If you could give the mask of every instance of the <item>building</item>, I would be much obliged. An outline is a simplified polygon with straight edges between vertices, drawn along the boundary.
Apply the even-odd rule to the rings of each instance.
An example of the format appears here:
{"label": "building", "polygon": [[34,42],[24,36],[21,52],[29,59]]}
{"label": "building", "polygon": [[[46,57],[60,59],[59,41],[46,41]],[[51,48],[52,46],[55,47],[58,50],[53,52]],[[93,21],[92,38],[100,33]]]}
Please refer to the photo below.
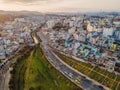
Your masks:
{"label": "building", "polygon": [[103,37],[105,37],[112,36],[115,30],[115,28],[111,27],[104,27],[103,30]]}
{"label": "building", "polygon": [[120,41],[120,28],[117,28],[114,32],[115,39]]}
{"label": "building", "polygon": [[48,28],[53,28],[54,24],[55,26],[55,21],[53,20],[51,20],[46,23]]}

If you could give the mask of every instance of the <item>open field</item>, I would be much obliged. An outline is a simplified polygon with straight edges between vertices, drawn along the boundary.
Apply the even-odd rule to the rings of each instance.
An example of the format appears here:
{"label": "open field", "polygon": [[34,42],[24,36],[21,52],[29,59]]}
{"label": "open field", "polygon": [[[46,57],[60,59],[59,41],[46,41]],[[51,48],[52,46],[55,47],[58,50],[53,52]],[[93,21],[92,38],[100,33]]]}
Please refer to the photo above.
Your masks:
{"label": "open field", "polygon": [[14,85],[13,87],[15,88],[11,89],[12,90],[81,90],[80,88],[75,85],[63,76],[62,74],[52,67],[46,59],[44,55],[43,54],[41,49],[37,47],[36,49],[32,50],[29,56],[25,58],[20,60],[19,63],[15,64],[15,65],[13,71],[15,71],[13,75],[12,76],[11,82],[12,81]]}
{"label": "open field", "polygon": [[76,60],[70,57],[69,57],[57,52],[55,52],[62,60],[68,64],[82,73],[93,79],[106,86],[112,89],[113,90],[120,90],[120,76],[118,75],[114,75],[116,74],[107,71],[98,67],[90,65],[90,64],[79,61]]}

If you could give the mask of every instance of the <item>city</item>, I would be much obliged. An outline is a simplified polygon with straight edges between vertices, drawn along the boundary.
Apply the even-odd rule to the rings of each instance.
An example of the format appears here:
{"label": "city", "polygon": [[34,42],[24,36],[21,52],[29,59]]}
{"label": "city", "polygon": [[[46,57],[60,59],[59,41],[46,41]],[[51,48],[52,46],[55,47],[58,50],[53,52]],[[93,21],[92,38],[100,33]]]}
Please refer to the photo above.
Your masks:
{"label": "city", "polygon": [[[42,13],[36,10],[31,11],[24,9],[27,11],[9,11],[5,11],[0,6],[0,67],[0,90],[120,90],[120,12],[116,11],[104,12],[77,12],[79,11],[73,12],[48,12]],[[29,7],[29,3],[30,5],[34,2],[26,3],[29,1],[18,1],[18,3],[14,0],[13,2],[21,5],[22,6],[24,2]],[[6,3],[10,5],[12,1],[7,1],[1,3]],[[43,2],[38,0],[35,4],[40,3],[40,4]],[[57,1],[51,1],[52,2],[57,3]],[[70,2],[73,3],[73,1]]]}

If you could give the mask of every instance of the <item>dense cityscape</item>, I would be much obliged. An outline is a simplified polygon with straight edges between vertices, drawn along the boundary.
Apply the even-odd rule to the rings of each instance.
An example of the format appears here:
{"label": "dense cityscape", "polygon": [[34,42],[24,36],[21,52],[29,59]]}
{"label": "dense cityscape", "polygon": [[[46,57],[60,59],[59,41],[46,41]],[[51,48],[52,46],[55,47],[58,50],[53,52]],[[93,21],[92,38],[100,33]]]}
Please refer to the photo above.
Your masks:
{"label": "dense cityscape", "polygon": [[0,90],[120,90],[120,4],[119,6],[120,0],[59,0],[0,0]]}
{"label": "dense cityscape", "polygon": [[[0,90],[18,90],[12,86],[10,77],[14,77],[15,72],[14,67],[17,67],[15,63],[23,60],[16,57],[20,54],[24,57],[24,53],[31,52],[32,48],[39,44],[42,49],[45,56],[49,63],[58,71],[69,80],[74,83],[76,86],[81,88],[76,90],[82,89],[87,90],[119,90],[120,88],[120,32],[120,14],[116,13],[86,14],[53,14],[25,15],[19,15],[17,16],[11,15],[12,19],[0,23]],[[34,87],[25,90],[47,90],[45,89],[33,89]],[[20,48],[24,48],[25,49],[21,51]],[[30,54],[25,54],[26,56]],[[66,90],[65,88],[61,90]],[[57,81],[54,82],[57,83]],[[12,83],[15,84],[15,82]],[[19,89],[20,90],[24,89]],[[72,90],[74,89],[69,89]]]}

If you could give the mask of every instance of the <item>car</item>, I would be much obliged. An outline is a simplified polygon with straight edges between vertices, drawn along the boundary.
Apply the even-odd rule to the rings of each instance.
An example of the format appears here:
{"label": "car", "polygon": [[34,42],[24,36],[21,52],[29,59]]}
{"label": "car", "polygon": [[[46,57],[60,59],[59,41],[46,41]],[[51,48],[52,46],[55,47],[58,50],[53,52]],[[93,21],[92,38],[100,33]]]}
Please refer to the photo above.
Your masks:
{"label": "car", "polygon": [[79,80],[81,80],[81,77],[79,76],[76,78]]}
{"label": "car", "polygon": [[96,90],[106,90],[102,87],[104,86],[98,85],[93,85],[93,88],[91,89]]}
{"label": "car", "polygon": [[73,78],[73,74],[71,73],[67,74],[69,75],[69,77]]}
{"label": "car", "polygon": [[103,86],[99,85],[98,87],[104,90]]}
{"label": "car", "polygon": [[65,71],[64,72],[65,74],[69,74]]}

